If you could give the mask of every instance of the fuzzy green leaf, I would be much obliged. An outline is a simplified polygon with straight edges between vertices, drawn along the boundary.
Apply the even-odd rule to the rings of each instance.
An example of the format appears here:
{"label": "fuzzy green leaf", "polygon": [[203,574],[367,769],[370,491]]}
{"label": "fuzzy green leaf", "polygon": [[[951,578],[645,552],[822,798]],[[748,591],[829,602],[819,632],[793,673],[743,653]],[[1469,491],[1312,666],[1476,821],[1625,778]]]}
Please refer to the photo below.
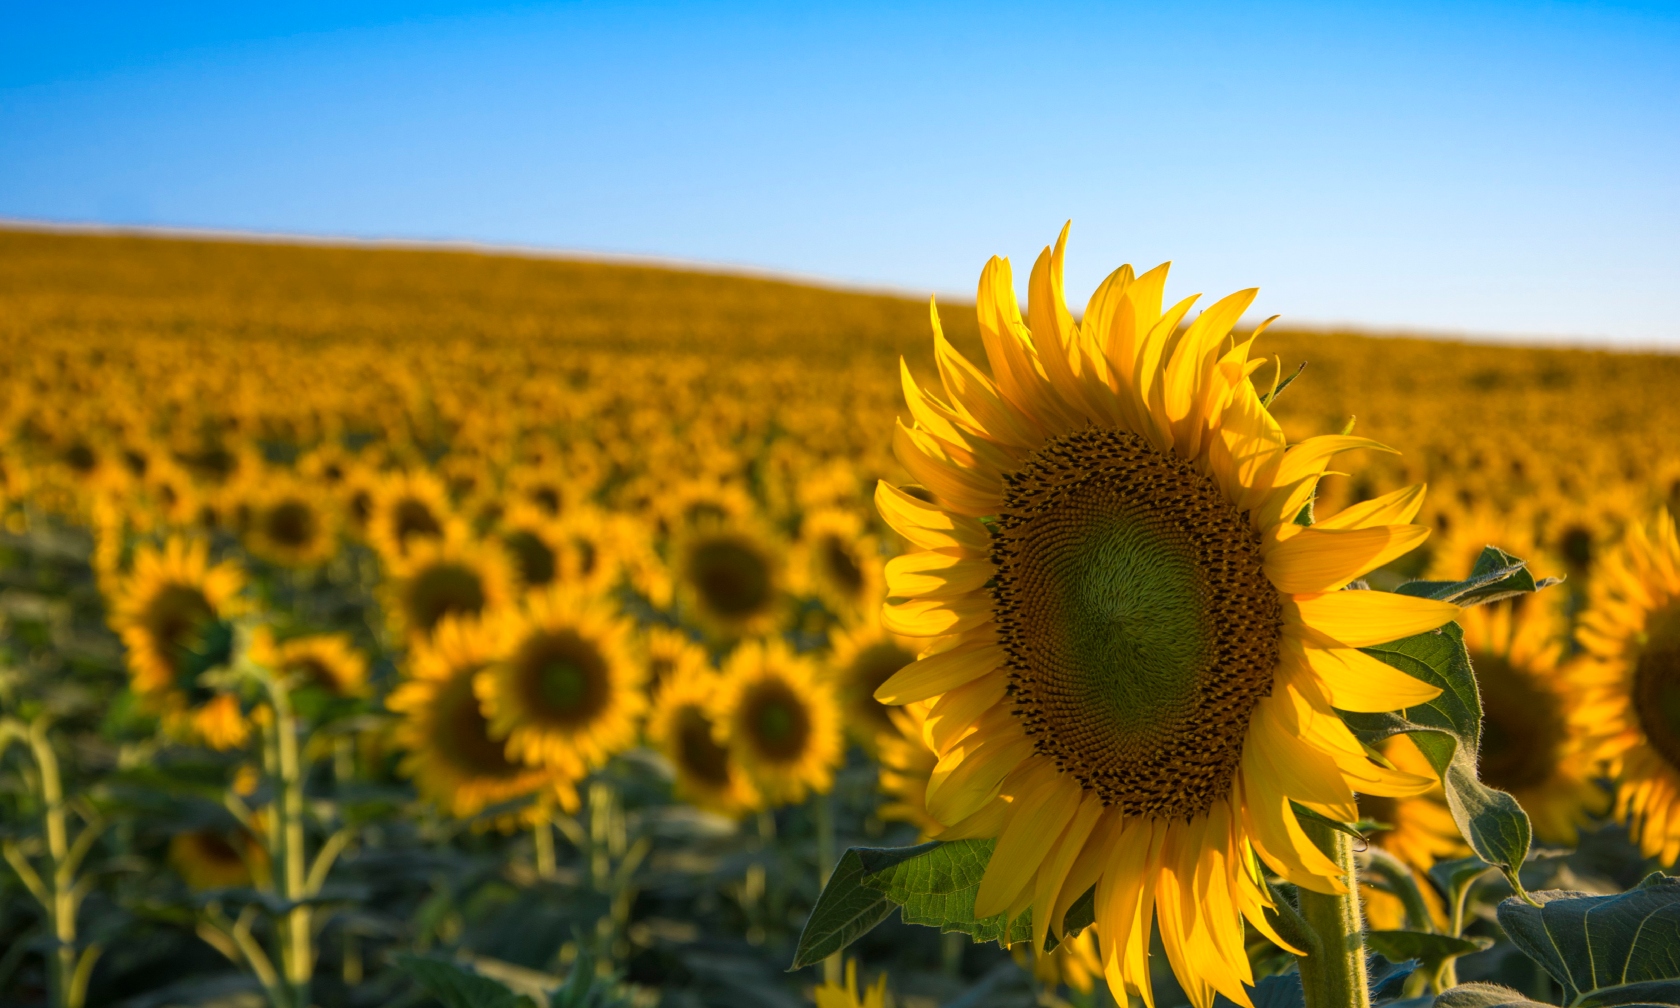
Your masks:
{"label": "fuzzy green leaf", "polygon": [[524,1008],[531,1004],[530,999],[515,993],[499,982],[483,976],[447,959],[403,954],[396,958],[397,965],[415,979],[448,1008]]}
{"label": "fuzzy green leaf", "polygon": [[1526,561],[1514,557],[1495,546],[1486,546],[1476,562],[1469,577],[1461,581],[1415,581],[1402,584],[1395,589],[1395,593],[1450,602],[1466,607],[1494,602],[1542,590],[1561,582],[1560,578],[1547,578],[1536,581],[1527,567]]}
{"label": "fuzzy green leaf", "polygon": [[863,884],[870,871],[865,865],[863,856],[867,853],[878,866],[896,854],[902,860],[938,845],[925,844],[917,847],[881,850],[853,848],[846,851],[819,897],[801,934],[790,970],[801,969],[843,949],[871,930],[891,914],[896,905],[881,891]]}
{"label": "fuzzy green leaf", "polygon": [[1448,935],[1406,930],[1369,931],[1366,936],[1368,947],[1394,963],[1401,963],[1414,959],[1420,961],[1426,970],[1432,972],[1444,963],[1463,955],[1479,951],[1491,946],[1492,940],[1484,937],[1455,938]]}
{"label": "fuzzy green leaf", "polygon": [[1450,810],[1461,832],[1479,858],[1501,869],[1516,890],[1522,891],[1516,872],[1527,856],[1532,835],[1529,818],[1513,796],[1482,784],[1476,775],[1482,717],[1479,692],[1459,625],[1451,622],[1440,629],[1361,650],[1418,679],[1440,687],[1443,694],[1426,704],[1390,713],[1342,713],[1343,719],[1368,745],[1398,733],[1413,733],[1413,740],[1440,776]]}
{"label": "fuzzy green leaf", "polygon": [[924,845],[915,856],[891,861],[890,865],[878,850],[864,857],[864,868],[872,872],[863,883],[878,891],[901,908],[904,922],[938,927],[943,931],[959,931],[969,934],[976,942],[997,941],[1009,944],[1031,938],[1030,913],[1009,921],[1001,914],[977,920],[974,916],[974,903],[995,843],[994,839],[957,841]]}
{"label": "fuzzy green leaf", "polygon": [[[1630,1003],[1616,998],[1619,991],[1644,1003],[1680,1004],[1680,877],[1654,873],[1629,892],[1607,897],[1553,889],[1532,894],[1539,907],[1511,897],[1498,906],[1498,922],[1514,942],[1562,986],[1569,1003],[1610,1005]],[[1629,992],[1630,985],[1639,985],[1639,992]]]}
{"label": "fuzzy green leaf", "polygon": [[1544,1004],[1532,1001],[1513,989],[1489,983],[1469,983],[1453,987],[1434,999],[1434,1008],[1550,1008]]}

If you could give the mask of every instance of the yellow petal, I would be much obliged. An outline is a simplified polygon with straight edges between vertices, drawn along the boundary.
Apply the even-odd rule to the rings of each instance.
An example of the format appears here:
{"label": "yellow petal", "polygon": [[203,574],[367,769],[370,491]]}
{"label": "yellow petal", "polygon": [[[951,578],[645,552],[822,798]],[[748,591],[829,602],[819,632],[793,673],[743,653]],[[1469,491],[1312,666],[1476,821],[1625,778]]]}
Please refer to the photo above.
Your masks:
{"label": "yellow petal", "polygon": [[882,624],[889,632],[909,637],[935,637],[966,632],[982,625],[992,618],[993,601],[983,593],[972,593],[952,599],[915,599],[901,603],[884,605],[882,611]]}
{"label": "yellow petal", "polygon": [[1298,640],[1285,640],[1285,661],[1293,659],[1302,662],[1320,682],[1333,706],[1344,711],[1359,712],[1378,712],[1398,710],[1431,701],[1440,695],[1443,690],[1352,648],[1324,648]]}
{"label": "yellow petal", "polygon": [[964,685],[1001,667],[1006,657],[1002,648],[988,640],[962,645],[949,651],[922,658],[900,669],[875,691],[875,699],[884,704],[899,705],[928,699]]}
{"label": "yellow petal", "polygon": [[1363,647],[1395,641],[1405,637],[1435,629],[1456,618],[1461,608],[1449,603],[1386,592],[1353,590],[1296,596],[1283,602],[1285,623],[1305,627],[1347,647]]}
{"label": "yellow petal", "polygon": [[1011,820],[998,840],[983,876],[975,901],[974,913],[977,918],[989,917],[1005,911],[1029,884],[1041,863],[1046,837],[1057,837],[1077,810],[1079,786],[1072,778],[1057,771],[1049,760],[1037,760],[1021,776],[1026,778],[1016,785]]}
{"label": "yellow petal", "polygon": [[907,540],[921,548],[960,550],[970,555],[985,556],[990,548],[990,534],[982,523],[970,517],[955,515],[910,495],[884,481],[878,481],[874,499],[877,509],[890,526]]}
{"label": "yellow petal", "polygon": [[1428,537],[1430,529],[1419,525],[1381,525],[1358,529],[1325,529],[1314,526],[1268,548],[1263,547],[1265,571],[1279,590],[1290,594],[1337,591],[1355,579],[1414,549]]}
{"label": "yellow petal", "polygon": [[896,423],[893,446],[895,455],[916,480],[933,492],[944,506],[961,514],[977,517],[996,513],[1001,502],[1002,484],[999,474],[982,472],[972,452],[934,436],[930,432],[908,428],[900,420]]}
{"label": "yellow petal", "polygon": [[1424,504],[1425,484],[1417,484],[1373,499],[1346,507],[1333,516],[1315,521],[1314,528],[1329,529],[1355,529],[1375,525],[1410,524]]}
{"label": "yellow petal", "polygon": [[887,562],[885,573],[889,596],[902,598],[919,597],[951,597],[979,589],[994,575],[995,569],[988,559],[971,558],[959,553],[936,551],[906,553]]}

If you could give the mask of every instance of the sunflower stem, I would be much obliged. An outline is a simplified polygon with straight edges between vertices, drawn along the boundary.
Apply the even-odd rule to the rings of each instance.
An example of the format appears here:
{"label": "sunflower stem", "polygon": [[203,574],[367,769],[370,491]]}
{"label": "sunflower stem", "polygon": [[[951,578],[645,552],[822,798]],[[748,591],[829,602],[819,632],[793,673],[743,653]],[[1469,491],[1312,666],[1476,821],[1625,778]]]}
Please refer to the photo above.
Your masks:
{"label": "sunflower stem", "polygon": [[1344,894],[1330,895],[1299,888],[1298,897],[1301,917],[1315,939],[1310,954],[1298,959],[1307,1008],[1370,1008],[1362,924],[1351,838],[1327,825],[1303,818],[1300,824],[1310,838],[1336,864],[1348,888]]}

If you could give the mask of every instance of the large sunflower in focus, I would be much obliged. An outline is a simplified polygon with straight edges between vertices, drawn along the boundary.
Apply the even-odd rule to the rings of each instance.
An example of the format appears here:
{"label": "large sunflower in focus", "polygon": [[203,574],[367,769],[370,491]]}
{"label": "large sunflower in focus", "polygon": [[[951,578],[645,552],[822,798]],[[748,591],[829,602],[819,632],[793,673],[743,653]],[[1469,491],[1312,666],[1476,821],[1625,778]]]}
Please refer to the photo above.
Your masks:
{"label": "large sunflower in focus", "polygon": [[1336,452],[1382,446],[1355,436],[1319,436],[1290,447],[1251,383],[1250,343],[1230,333],[1255,296],[1251,289],[1223,299],[1180,328],[1194,298],[1161,310],[1165,265],[1137,277],[1125,266],[1102,283],[1077,324],[1061,298],[1064,234],[1032,270],[1030,316],[1021,318],[1007,261],[993,258],[980,279],[977,314],[992,374],[977,370],[934,331],[943,399],[903,376],[913,424],[895,432],[896,455],[935,503],[880,483],[876,499],[884,518],[919,551],[888,572],[887,630],[928,640],[922,657],[882,687],[898,701],[932,700],[930,739],[940,756],[926,799],[944,839],[997,837],[974,908],[977,917],[1031,910],[1037,946],[1094,883],[1099,941],[1110,988],[1151,998],[1147,960],[1152,922],[1192,1003],[1205,1008],[1217,992],[1248,1005],[1243,918],[1282,945],[1262,915],[1269,898],[1251,853],[1299,887],[1344,893],[1347,881],[1301,829],[1290,802],[1343,822],[1357,819],[1354,791],[1399,796],[1425,790],[1432,780],[1376,765],[1334,711],[1386,711],[1424,702],[1439,691],[1356,650],[1437,627],[1458,614],[1451,604],[1374,591],[1338,589],[1420,544],[1427,530],[1410,523],[1423,497],[1417,486],[1353,506],[1310,528],[1295,522]]}
{"label": "large sunflower in focus", "polygon": [[490,805],[532,795],[555,780],[551,769],[528,766],[508,757],[505,743],[493,736],[475,691],[475,680],[498,656],[495,635],[476,620],[450,616],[440,621],[430,639],[416,644],[411,653],[407,678],[387,699],[387,707],[404,716],[394,732],[398,745],[407,750],[401,772],[414,778],[422,796],[457,818],[471,818]]}
{"label": "large sunflower in focus", "polygon": [[507,739],[507,753],[530,764],[551,767],[567,782],[561,794],[568,809],[577,807],[569,785],[635,742],[637,721],[646,706],[641,667],[628,651],[626,624],[606,608],[577,593],[557,588],[531,596],[519,611],[506,613],[501,624],[501,657],[479,681],[478,691],[495,737]]}
{"label": "large sunflower in focus", "polygon": [[1621,544],[1606,557],[1599,569],[1590,607],[1581,615],[1576,634],[1592,661],[1575,669],[1570,681],[1577,691],[1571,704],[1585,724],[1592,726],[1591,753],[1619,779],[1615,812],[1627,820],[1643,854],[1670,865],[1680,858],[1680,538],[1665,508],[1646,524],[1630,526]]}
{"label": "large sunflower in focus", "polygon": [[694,647],[701,660],[679,662],[663,677],[654,701],[647,729],[648,738],[671,760],[676,773],[677,794],[692,804],[728,816],[734,816],[757,806],[756,793],[730,755],[729,749],[717,740],[711,706],[721,686],[721,677],[704,662],[704,654]]}
{"label": "large sunflower in focus", "polygon": [[799,803],[811,792],[824,793],[831,787],[833,771],[844,752],[837,707],[829,690],[822,684],[813,665],[778,642],[750,641],[739,646],[725,664],[723,683],[713,699],[712,713],[719,742],[724,744],[762,799],[770,805]]}

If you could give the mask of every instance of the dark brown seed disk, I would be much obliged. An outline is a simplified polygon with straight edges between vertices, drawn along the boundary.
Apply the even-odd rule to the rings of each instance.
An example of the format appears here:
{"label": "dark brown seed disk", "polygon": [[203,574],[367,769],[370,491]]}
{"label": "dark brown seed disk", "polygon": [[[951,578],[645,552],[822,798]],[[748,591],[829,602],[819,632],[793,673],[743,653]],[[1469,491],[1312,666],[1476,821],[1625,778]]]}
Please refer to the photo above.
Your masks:
{"label": "dark brown seed disk", "polygon": [[1680,601],[1649,615],[1646,625],[1646,641],[1640,652],[1635,668],[1632,695],[1634,711],[1649,744],[1675,771],[1680,772]]}
{"label": "dark brown seed disk", "polygon": [[1005,480],[1005,503],[996,521],[992,554],[997,573],[994,590],[1000,641],[1007,652],[1014,710],[1041,753],[1127,815],[1190,818],[1229,794],[1253,708],[1272,688],[1281,631],[1281,599],[1262,569],[1258,536],[1211,479],[1180,458],[1159,452],[1136,434],[1095,428],[1051,440]]}

